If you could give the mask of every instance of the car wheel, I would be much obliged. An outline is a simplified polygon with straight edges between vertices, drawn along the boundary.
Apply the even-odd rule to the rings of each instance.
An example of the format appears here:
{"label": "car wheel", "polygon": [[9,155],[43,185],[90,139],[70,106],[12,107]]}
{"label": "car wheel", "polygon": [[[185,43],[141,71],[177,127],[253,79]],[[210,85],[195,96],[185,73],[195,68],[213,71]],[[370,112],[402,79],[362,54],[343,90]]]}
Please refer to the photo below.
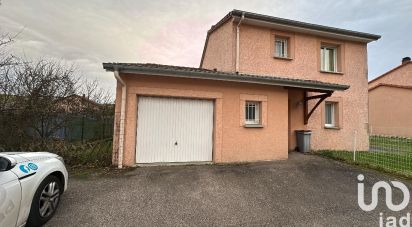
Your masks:
{"label": "car wheel", "polygon": [[58,207],[60,201],[60,197],[63,191],[62,184],[58,178],[52,175],[50,175],[44,179],[36,191],[33,199],[29,216],[26,226],[30,226],[34,227],[41,226],[51,219],[55,212]]}

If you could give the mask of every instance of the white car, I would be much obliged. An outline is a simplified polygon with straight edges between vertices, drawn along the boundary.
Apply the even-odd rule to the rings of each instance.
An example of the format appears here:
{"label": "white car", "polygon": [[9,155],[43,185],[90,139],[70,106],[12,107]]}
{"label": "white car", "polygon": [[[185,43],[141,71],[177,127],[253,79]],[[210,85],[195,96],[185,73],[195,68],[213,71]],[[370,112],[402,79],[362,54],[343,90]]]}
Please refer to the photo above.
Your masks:
{"label": "white car", "polygon": [[23,153],[17,152],[11,153],[0,153],[0,226],[4,227],[27,226],[41,226],[49,220],[54,214],[59,204],[61,195],[67,188],[68,178],[68,174],[62,158],[55,154],[44,152],[27,152]]}

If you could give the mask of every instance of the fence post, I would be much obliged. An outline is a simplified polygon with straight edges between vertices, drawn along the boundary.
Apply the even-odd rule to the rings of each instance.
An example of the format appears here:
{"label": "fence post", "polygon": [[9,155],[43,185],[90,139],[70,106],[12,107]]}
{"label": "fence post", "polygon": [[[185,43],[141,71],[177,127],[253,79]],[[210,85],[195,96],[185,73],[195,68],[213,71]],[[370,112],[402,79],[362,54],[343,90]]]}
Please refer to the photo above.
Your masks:
{"label": "fence post", "polygon": [[356,152],[357,138],[357,132],[355,129],[354,136],[354,140],[353,155],[353,161],[356,162]]}
{"label": "fence post", "polygon": [[83,112],[82,116],[81,127],[81,143],[85,142],[84,141],[84,133],[85,119],[85,115]]}

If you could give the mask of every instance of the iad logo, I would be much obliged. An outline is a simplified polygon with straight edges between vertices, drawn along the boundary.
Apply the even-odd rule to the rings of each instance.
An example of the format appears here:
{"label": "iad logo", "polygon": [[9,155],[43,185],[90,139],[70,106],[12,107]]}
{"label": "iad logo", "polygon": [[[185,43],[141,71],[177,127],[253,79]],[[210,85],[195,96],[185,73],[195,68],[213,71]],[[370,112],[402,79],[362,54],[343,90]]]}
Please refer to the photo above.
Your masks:
{"label": "iad logo", "polygon": [[[410,199],[410,194],[408,189],[403,183],[396,181],[390,181],[391,185],[389,183],[382,181],[375,183],[372,188],[371,199],[371,204],[365,204],[364,197],[364,184],[361,182],[364,180],[364,176],[361,173],[358,177],[358,204],[361,209],[365,211],[372,211],[377,207],[378,203],[378,195],[379,189],[384,189],[386,197],[386,205],[390,210],[395,211],[400,211],[404,209],[408,206]],[[398,218],[394,216],[385,217],[381,211],[379,219],[379,226],[381,227],[385,226],[390,227],[400,226],[401,227],[410,227],[411,225],[410,212],[406,213],[406,216],[402,216]],[[403,201],[397,205],[393,204],[392,197],[392,190],[392,186],[397,188],[403,192]]]}
{"label": "iad logo", "polygon": [[404,209],[408,206],[410,199],[410,193],[407,187],[403,183],[396,181],[390,181],[393,187],[400,189],[403,193],[403,200],[399,205],[394,205],[392,201],[392,188],[390,184],[384,181],[380,181],[374,184],[372,188],[371,200],[371,204],[365,204],[364,197],[364,184],[361,182],[364,180],[364,176],[361,174],[357,176],[359,181],[358,186],[358,204],[361,209],[365,211],[372,211],[377,207],[378,203],[378,192],[381,188],[385,190],[386,198],[386,204],[389,209],[393,211],[400,211]]}

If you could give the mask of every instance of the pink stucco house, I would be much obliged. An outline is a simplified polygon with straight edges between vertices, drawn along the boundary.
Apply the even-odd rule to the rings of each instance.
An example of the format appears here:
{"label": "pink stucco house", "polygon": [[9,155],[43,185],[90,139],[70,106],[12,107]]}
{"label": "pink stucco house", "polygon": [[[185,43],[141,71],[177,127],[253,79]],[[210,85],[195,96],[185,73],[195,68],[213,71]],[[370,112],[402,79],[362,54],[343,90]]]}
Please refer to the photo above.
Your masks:
{"label": "pink stucco house", "polygon": [[402,60],[400,65],[377,77],[369,82],[369,116],[370,130],[372,134],[377,135],[412,137],[412,107],[411,103],[412,97],[412,62],[410,57],[405,57]]}
{"label": "pink stucco house", "polygon": [[130,63],[103,63],[103,68],[113,72],[117,80],[115,129],[113,153],[113,163],[120,167],[146,163],[187,162],[208,162],[219,163],[287,159],[289,151],[296,148],[295,130],[312,130],[312,150],[331,149],[348,150],[353,148],[353,136],[356,131],[358,150],[368,149],[368,92],[367,69],[367,44],[380,38],[376,35],[284,19],[237,10],[232,10],[208,31],[199,68],[152,64]]}

